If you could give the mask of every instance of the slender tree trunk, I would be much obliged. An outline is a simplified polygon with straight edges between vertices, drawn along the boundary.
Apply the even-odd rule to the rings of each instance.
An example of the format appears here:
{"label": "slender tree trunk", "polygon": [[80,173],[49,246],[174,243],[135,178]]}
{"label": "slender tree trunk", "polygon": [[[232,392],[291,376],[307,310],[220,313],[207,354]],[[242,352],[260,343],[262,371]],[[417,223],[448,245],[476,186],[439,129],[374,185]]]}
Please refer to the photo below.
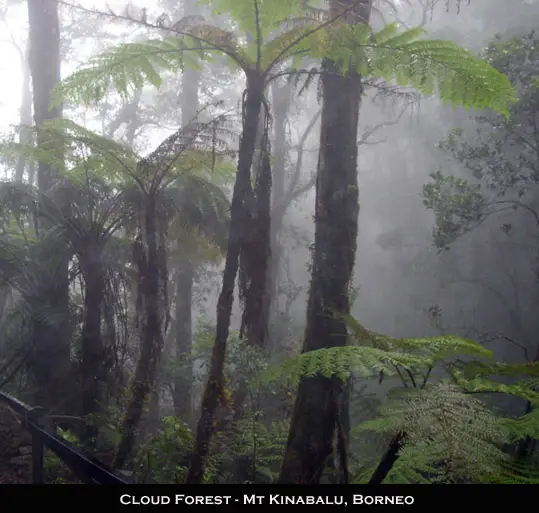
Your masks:
{"label": "slender tree trunk", "polygon": [[[62,106],[51,107],[51,93],[61,80],[60,67],[60,28],[56,0],[28,0],[29,34],[29,65],[33,88],[34,118],[36,126],[40,126],[47,121],[62,117]],[[56,177],[56,170],[46,163],[40,161],[38,169],[38,186],[41,191],[47,191],[53,183]],[[44,142],[42,134],[38,139],[38,144]]]}
{"label": "slender tree trunk", "polygon": [[263,78],[256,74],[247,76],[247,88],[245,100],[243,125],[239,151],[238,168],[232,199],[230,224],[222,286],[217,307],[217,322],[215,340],[212,352],[208,380],[202,400],[201,413],[197,426],[195,446],[191,458],[189,470],[186,479],[188,485],[202,482],[210,442],[215,428],[215,416],[217,408],[222,400],[224,380],[224,364],[233,303],[235,282],[238,270],[238,262],[242,241],[242,232],[247,226],[249,212],[248,203],[252,198],[251,177],[251,169],[256,142],[256,135],[263,99],[264,87]]}
{"label": "slender tree trunk", "polygon": [[[352,70],[343,75],[334,61],[326,60],[322,64],[322,83],[323,99],[320,148],[316,189],[315,238],[311,284],[308,303],[306,335],[302,352],[346,345],[347,331],[345,321],[337,314],[350,312],[349,295],[356,252],[359,210],[357,168],[357,136],[361,89],[361,78]],[[326,378],[319,375],[301,380],[291,421],[291,426],[279,481],[283,483],[319,484],[327,461],[332,454],[335,434],[342,429],[343,408],[348,406],[344,400],[345,387],[338,378]],[[357,23],[358,19],[369,20],[370,0],[358,5],[353,16],[347,16],[347,23]],[[356,3],[356,0],[333,1],[331,7],[334,16]]]}
{"label": "slender tree trunk", "polygon": [[[35,378],[37,387],[35,403],[49,409],[57,408],[66,402],[66,391],[73,390],[71,379],[70,349],[68,328],[69,310],[69,299],[67,259],[65,259],[55,276],[54,291],[44,291],[38,308],[44,309],[45,305],[54,313],[55,321],[36,321],[34,347],[34,351],[29,363],[30,369]],[[60,31],[56,0],[28,0],[29,36],[29,64],[33,87],[34,122],[38,126],[42,126],[44,122],[61,117],[63,109],[59,106],[50,109],[52,91],[60,81]],[[38,162],[38,188],[45,193],[53,185],[57,171],[45,162]],[[37,144],[42,146],[45,142],[44,135],[39,134]],[[49,266],[43,270],[44,275],[50,275],[51,271]],[[43,229],[47,228],[45,220],[40,219]]]}
{"label": "slender tree trunk", "polygon": [[[177,372],[174,382],[174,395],[173,395],[175,415],[179,417],[190,426],[194,425],[193,412],[193,371],[191,358],[192,354],[192,316],[194,265],[191,254],[187,251],[180,255],[176,264],[176,281],[175,336],[176,366]],[[199,106],[199,89],[201,77],[201,71],[192,67],[186,67],[183,75],[181,97],[182,125],[186,126],[197,117]],[[198,13],[198,8],[194,0],[187,0],[184,5],[184,16],[190,16]]]}
{"label": "slender tree trunk", "polygon": [[118,446],[114,467],[121,468],[129,456],[134,446],[136,438],[136,432],[143,414],[145,402],[151,392],[163,344],[162,322],[160,294],[160,283],[164,277],[162,268],[163,264],[159,255],[157,228],[158,228],[156,201],[154,194],[148,194],[146,199],[143,243],[145,256],[137,262],[139,273],[138,284],[142,301],[142,309],[140,321],[142,325],[142,331],[141,350],[131,385],[131,395],[121,427],[122,438]]}
{"label": "slender tree trunk", "polygon": [[252,207],[250,211],[248,227],[243,235],[242,246],[240,256],[240,265],[241,291],[243,302],[243,311],[241,332],[250,345],[257,347],[262,350],[266,349],[268,333],[270,299],[269,295],[271,251],[270,243],[271,231],[271,187],[272,183],[268,126],[262,126],[263,133],[260,142],[260,161],[257,166],[257,172]]}
{"label": "slender tree trunk", "polygon": [[372,476],[369,480],[368,484],[374,485],[378,485],[382,484],[396,462],[399,456],[399,452],[403,446],[406,437],[406,433],[399,433],[394,436],[390,443],[386,452],[380,461]]}
{"label": "slender tree trunk", "polygon": [[175,345],[176,373],[174,381],[174,391],[173,398],[175,415],[188,424],[192,426],[192,400],[193,388],[192,349],[192,297],[194,272],[190,257],[180,258],[176,265],[175,326]]}
{"label": "slender tree trunk", "polygon": [[[241,324],[241,336],[246,339],[249,344],[265,350],[268,337],[269,313],[270,306],[271,226],[271,196],[272,180],[270,156],[271,152],[270,143],[270,113],[266,111],[266,105],[262,105],[255,134],[255,151],[258,155],[258,159],[254,163],[255,182],[254,193],[249,197],[248,214],[242,237],[239,261],[239,281],[240,297],[243,308]],[[245,391],[240,391],[236,398],[237,412],[242,407]],[[256,38],[249,32],[246,37],[250,43],[254,43]]]}
{"label": "slender tree trunk", "polygon": [[[250,346],[258,348],[259,351],[267,352],[267,345],[270,306],[271,220],[270,206],[271,200],[271,170],[268,125],[262,127],[262,136],[260,142],[260,160],[257,171],[253,205],[249,219],[249,224],[243,235],[242,247],[240,254],[240,291],[243,301],[243,308],[242,323],[240,333]],[[236,422],[242,415],[248,390],[248,378],[241,380],[233,397],[234,414],[233,418]]]}
{"label": "slender tree trunk", "polygon": [[[102,408],[101,388],[104,380],[103,367],[104,349],[101,330],[101,318],[104,289],[104,277],[100,264],[101,254],[85,255],[85,259],[81,264],[82,272],[85,280],[83,325],[81,334],[82,342],[82,361],[81,370],[82,392],[82,416],[96,415]],[[91,419],[90,424],[85,427],[82,437],[83,441],[90,444],[97,434],[95,419]]]}
{"label": "slender tree trunk", "polygon": [[[281,86],[275,81],[272,85],[272,91],[274,126],[274,153],[272,203],[272,211],[270,243],[272,257],[270,271],[270,319],[275,319],[279,306],[279,285],[280,269],[282,261],[282,248],[279,241],[279,235],[283,225],[285,206],[285,190],[286,156],[287,152],[286,143],[286,121],[289,108],[291,95],[289,82]],[[272,336],[270,331],[270,346],[277,342]]]}

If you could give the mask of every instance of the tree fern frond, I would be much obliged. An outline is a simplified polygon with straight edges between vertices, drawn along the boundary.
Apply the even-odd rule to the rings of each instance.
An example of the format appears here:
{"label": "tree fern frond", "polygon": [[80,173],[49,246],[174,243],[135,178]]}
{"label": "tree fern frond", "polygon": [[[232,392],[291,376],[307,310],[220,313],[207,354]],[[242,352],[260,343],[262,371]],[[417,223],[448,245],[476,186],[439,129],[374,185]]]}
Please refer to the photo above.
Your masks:
{"label": "tree fern frond", "polygon": [[520,363],[486,362],[473,361],[471,362],[467,362],[461,369],[463,377],[467,379],[477,377],[500,376],[519,377],[526,376],[539,378],[539,361]]}
{"label": "tree fern frond", "polygon": [[460,337],[451,335],[418,338],[400,339],[390,337],[368,330],[350,315],[344,316],[347,325],[351,331],[351,339],[353,344],[362,346],[375,347],[386,350],[391,351],[399,350],[415,354],[420,354],[430,358],[431,363],[459,356],[469,356],[480,358],[489,359],[493,357],[493,353],[477,342]]}
{"label": "tree fern frond", "polygon": [[111,87],[115,88],[122,97],[127,98],[133,90],[138,90],[148,83],[156,87],[160,87],[162,80],[161,74],[164,70],[177,71],[182,69],[184,62],[184,51],[186,46],[182,38],[175,37],[160,39],[152,39],[147,41],[134,43],[124,43],[91,59],[89,65],[67,77],[57,88],[53,96],[53,104],[58,104],[67,99],[78,104],[89,104],[100,101],[108,94]]}
{"label": "tree fern frond", "polygon": [[[216,52],[227,55],[247,72],[256,64],[260,64],[260,73],[266,73],[275,65],[292,57],[307,56],[323,59],[330,59],[341,64],[343,69],[353,65],[362,76],[395,81],[400,85],[410,86],[427,95],[438,94],[442,101],[480,109],[490,108],[507,115],[512,104],[516,101],[514,91],[508,78],[488,64],[450,41],[419,40],[423,30],[417,28],[398,33],[395,27],[387,27],[373,36],[369,25],[349,25],[338,20],[316,24],[298,24],[287,31],[280,31],[287,11],[289,20],[306,8],[302,0],[276,0],[270,3],[259,0],[212,0],[211,4],[230,13],[242,32],[255,38],[255,43],[238,41],[233,33],[208,25],[195,25],[177,38],[125,44],[95,58],[89,68],[80,70],[70,77],[60,86],[56,101],[64,95],[70,95],[74,100],[85,103],[101,100],[112,85],[125,97],[130,89],[140,89],[146,82],[158,87],[161,82],[160,70],[179,70],[189,50],[197,50],[201,55]],[[271,32],[281,35],[262,41],[264,35]],[[301,61],[296,57],[291,69],[297,68]],[[285,11],[278,13],[281,6]]]}
{"label": "tree fern frond", "polygon": [[340,63],[345,70],[351,63],[362,76],[375,79],[381,78],[387,81],[396,81],[399,86],[411,86],[423,94],[430,95],[437,94],[443,102],[480,109],[489,108],[508,116],[510,108],[516,101],[515,92],[508,78],[494,68],[486,61],[475,56],[465,49],[450,41],[419,39],[423,34],[422,29],[416,28],[397,33],[395,27],[386,27],[376,34],[372,35],[366,26],[348,26],[343,23],[336,22],[325,30],[317,32],[299,45],[308,48],[310,57],[327,58]]}
{"label": "tree fern frond", "polygon": [[530,412],[519,418],[504,418],[500,419],[500,425],[512,442],[514,442],[528,438],[538,440],[539,438],[539,409],[535,408]]}
{"label": "tree fern frond", "polygon": [[493,357],[493,353],[478,342],[460,337],[451,335],[437,336],[424,338],[402,339],[397,339],[394,344],[394,347],[409,351],[416,351],[422,354],[429,355],[433,362],[439,361],[460,356],[468,356],[489,359]]}
{"label": "tree fern frond", "polygon": [[70,120],[63,118],[48,121],[42,128],[35,128],[36,132],[42,136],[44,143],[37,147],[6,142],[0,146],[0,152],[15,155],[22,155],[30,161],[39,161],[48,163],[64,174],[80,166],[85,175],[89,173],[94,174],[96,170],[106,168],[107,173],[102,175],[114,180],[119,175],[125,176],[126,171],[133,172],[136,166],[137,157],[131,149],[108,138],[101,136]]}
{"label": "tree fern frond", "polygon": [[509,461],[504,464],[500,473],[493,476],[488,481],[489,484],[533,484],[535,485],[539,484],[539,467],[531,462]]}
{"label": "tree fern frond", "polygon": [[459,371],[452,372],[454,381],[467,392],[477,394],[500,393],[513,396],[520,397],[528,401],[533,405],[539,405],[539,392],[535,390],[539,384],[539,380],[521,380],[513,384],[508,384],[479,377],[469,379],[464,379]]}
{"label": "tree fern frond", "polygon": [[344,347],[325,348],[301,354],[289,359],[285,362],[262,373],[261,377],[262,381],[273,381],[282,380],[296,385],[302,377],[310,377],[320,374],[326,377],[336,376],[345,381],[352,373],[356,373],[363,377],[371,377],[382,372],[386,375],[391,376],[396,374],[395,367],[411,368],[416,367],[428,367],[431,360],[423,356],[384,350],[372,347],[362,347],[346,346]]}
{"label": "tree fern frond", "polygon": [[227,14],[231,16],[240,31],[245,34],[250,34],[254,37],[259,32],[264,39],[274,31],[280,31],[283,23],[288,22],[301,15],[305,15],[309,7],[312,7],[314,3],[308,0],[274,0],[270,1],[260,0],[200,0],[205,4],[211,6],[214,14],[219,15]]}
{"label": "tree fern frond", "polygon": [[[403,447],[399,453],[399,457],[385,480],[383,484],[432,484],[440,480],[442,471],[437,464],[438,460],[443,458],[430,443],[419,443],[415,445],[408,444]],[[367,474],[367,482],[376,467],[372,466],[370,474]]]}
{"label": "tree fern frond", "polygon": [[[495,415],[479,400],[470,396],[453,385],[444,382],[419,389],[394,391],[380,409],[380,417],[364,423],[355,429],[389,432],[406,432],[406,442],[392,471],[398,473],[407,466],[422,474],[444,482],[455,482],[464,478],[473,480],[499,474],[502,464],[507,458],[499,447],[508,440]],[[436,468],[435,477],[431,474]]]}
{"label": "tree fern frond", "polygon": [[226,246],[228,235],[228,223],[230,208],[230,203],[222,188],[203,178],[192,174],[178,179],[165,189],[164,195],[168,197],[171,208],[177,215],[175,216],[177,227],[181,227],[185,230],[194,230],[200,235],[204,236],[206,240],[214,242],[222,251]]}
{"label": "tree fern frond", "polygon": [[[295,42],[306,36],[314,30],[317,25],[300,25],[293,27],[287,31],[278,35],[264,45],[262,51],[262,63],[261,67],[264,71],[268,69],[276,62],[281,62],[297,54],[300,56],[306,52],[307,40],[301,44],[302,48]],[[298,65],[300,64],[301,60],[299,60]]]}
{"label": "tree fern frond", "polygon": [[422,27],[411,28],[401,32],[399,28],[398,24],[389,24],[373,35],[373,38],[377,46],[399,47],[416,41],[427,33]]}
{"label": "tree fern frond", "polygon": [[253,478],[258,482],[262,481],[268,483],[273,482],[278,476],[281,462],[288,436],[289,428],[289,421],[262,422],[256,414],[252,413],[245,418],[230,425],[226,431],[218,434],[214,444],[218,446],[226,444],[226,452],[221,454],[222,463],[226,466],[226,460],[236,463],[243,458],[250,460],[252,468]]}
{"label": "tree fern frond", "polygon": [[515,92],[508,78],[486,62],[450,41],[422,40],[402,43],[407,37],[387,41],[384,45],[376,45],[371,48],[360,49],[364,59],[368,59],[370,70],[369,75],[374,78],[383,78],[387,80],[394,80],[400,85],[410,86],[427,95],[437,94],[443,102],[480,109],[489,108],[508,116],[512,105],[516,100]]}

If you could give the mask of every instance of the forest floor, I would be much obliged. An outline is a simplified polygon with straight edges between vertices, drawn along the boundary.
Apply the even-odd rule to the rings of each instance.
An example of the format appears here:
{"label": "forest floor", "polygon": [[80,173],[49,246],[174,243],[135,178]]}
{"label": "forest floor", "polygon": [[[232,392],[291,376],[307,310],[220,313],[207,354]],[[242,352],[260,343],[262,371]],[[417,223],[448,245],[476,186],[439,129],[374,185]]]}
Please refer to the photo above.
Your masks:
{"label": "forest floor", "polygon": [[8,407],[0,406],[0,484],[27,484],[32,482],[31,476],[32,462],[31,436],[19,422],[15,414]]}

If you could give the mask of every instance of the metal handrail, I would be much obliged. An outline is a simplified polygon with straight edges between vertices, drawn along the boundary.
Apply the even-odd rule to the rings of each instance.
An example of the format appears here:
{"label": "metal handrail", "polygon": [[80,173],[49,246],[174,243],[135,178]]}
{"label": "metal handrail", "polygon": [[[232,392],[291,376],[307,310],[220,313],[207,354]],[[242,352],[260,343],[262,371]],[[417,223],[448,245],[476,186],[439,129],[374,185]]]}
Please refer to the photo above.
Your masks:
{"label": "metal handrail", "polygon": [[131,484],[117,475],[110,469],[107,469],[104,464],[85,454],[78,448],[60,436],[50,433],[44,428],[43,421],[45,417],[45,409],[38,407],[32,407],[12,396],[0,391],[0,401],[4,402],[16,413],[22,417],[21,424],[28,430],[32,437],[32,484],[43,484],[43,459],[44,446],[55,453],[75,474],[81,481],[91,484]]}

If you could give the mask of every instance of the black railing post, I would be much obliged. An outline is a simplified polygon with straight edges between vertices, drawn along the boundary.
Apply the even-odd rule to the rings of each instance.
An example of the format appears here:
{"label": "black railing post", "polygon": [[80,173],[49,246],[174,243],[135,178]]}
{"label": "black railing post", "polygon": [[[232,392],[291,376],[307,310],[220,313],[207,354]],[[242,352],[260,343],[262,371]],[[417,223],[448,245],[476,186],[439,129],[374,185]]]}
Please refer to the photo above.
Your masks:
{"label": "black railing post", "polygon": [[56,428],[51,418],[46,416],[44,408],[38,407],[33,408],[10,395],[0,391],[0,402],[4,402],[15,412],[20,416],[22,425],[32,435],[32,484],[43,484],[44,478],[44,447],[55,453],[72,471],[80,480],[87,483],[112,484],[134,484],[130,481],[115,474],[113,470],[107,468],[100,462],[89,456],[56,433]]}
{"label": "black railing post", "polygon": [[[44,446],[39,433],[34,430],[30,424],[28,427],[32,437],[32,484],[43,484],[44,480],[43,478],[44,460]],[[27,414],[27,421],[39,427],[42,423],[42,419],[45,413],[44,409],[40,407],[33,407]]]}

